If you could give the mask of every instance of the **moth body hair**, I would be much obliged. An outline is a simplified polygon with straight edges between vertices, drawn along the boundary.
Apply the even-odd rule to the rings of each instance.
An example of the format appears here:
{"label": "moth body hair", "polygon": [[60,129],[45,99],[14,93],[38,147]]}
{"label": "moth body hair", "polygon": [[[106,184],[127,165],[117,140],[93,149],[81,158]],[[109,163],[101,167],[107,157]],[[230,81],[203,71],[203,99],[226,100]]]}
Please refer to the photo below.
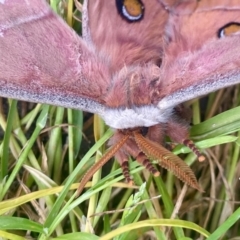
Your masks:
{"label": "moth body hair", "polygon": [[164,123],[167,122],[172,113],[173,109],[174,108],[168,108],[163,110],[159,109],[156,105],[149,105],[145,106],[140,106],[129,108],[106,108],[104,112],[101,116],[104,120],[106,124],[115,129],[125,129],[139,127],[149,127],[160,123]]}

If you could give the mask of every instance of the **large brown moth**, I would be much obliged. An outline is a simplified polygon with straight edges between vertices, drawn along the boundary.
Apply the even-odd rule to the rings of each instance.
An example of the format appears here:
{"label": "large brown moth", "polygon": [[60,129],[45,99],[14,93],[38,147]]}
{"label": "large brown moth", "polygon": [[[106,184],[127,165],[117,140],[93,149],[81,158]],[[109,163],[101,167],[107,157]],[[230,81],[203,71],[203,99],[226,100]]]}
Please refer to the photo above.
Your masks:
{"label": "large brown moth", "polygon": [[[188,138],[188,127],[178,110],[178,105],[186,101],[208,93],[240,82],[240,37],[239,33],[240,15],[240,5],[237,0],[167,1],[162,0],[144,1],[101,1],[93,0],[85,1],[83,21],[83,38],[81,38],[56,15],[52,11],[44,0],[0,0],[0,96],[79,109],[99,114],[109,126],[116,130],[110,142],[113,147],[107,155],[103,157],[103,161],[94,167],[83,180],[79,192],[94,171],[114,154],[123,168],[123,173],[127,181],[131,182],[127,163],[130,155],[149,169],[156,176],[159,172],[150,164],[149,159],[155,159],[164,167],[173,171],[176,176],[193,187],[201,190],[193,173],[187,165],[160,145],[165,135],[169,136],[173,141],[187,145],[201,158],[202,156]],[[110,21],[104,21],[107,15]]]}

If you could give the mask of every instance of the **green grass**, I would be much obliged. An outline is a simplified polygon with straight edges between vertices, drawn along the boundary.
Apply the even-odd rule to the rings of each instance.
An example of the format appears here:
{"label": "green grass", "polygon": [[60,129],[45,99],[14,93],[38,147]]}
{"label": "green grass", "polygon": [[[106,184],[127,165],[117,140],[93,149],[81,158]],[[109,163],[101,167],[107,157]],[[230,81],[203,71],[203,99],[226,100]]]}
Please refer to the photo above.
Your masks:
{"label": "green grass", "polygon": [[[200,107],[198,99],[187,104],[193,109],[193,126],[191,130],[191,136],[206,155],[206,161],[201,163],[197,161],[195,156],[185,147],[179,145],[174,149],[174,153],[181,154],[181,158],[191,166],[205,192],[201,193],[185,186],[169,172],[161,169],[161,177],[155,178],[135,162],[131,161],[130,166],[135,186],[130,186],[124,183],[123,177],[116,161],[111,162],[95,175],[79,198],[75,198],[75,191],[81,178],[88,168],[104,154],[108,148],[107,141],[113,134],[112,130],[107,127],[98,116],[94,116],[74,110],[69,110],[52,106],[25,104],[18,105],[16,101],[0,101],[0,122],[1,128],[4,133],[1,137],[0,152],[1,173],[0,178],[0,239],[25,239],[28,235],[35,239],[79,239],[83,240],[98,239],[104,240],[109,239],[139,239],[143,236],[147,239],[176,239],[180,240],[195,239],[229,239],[240,236],[240,196],[239,192],[240,162],[239,150],[240,110],[240,100],[239,87],[234,87],[212,94],[208,97],[204,107]],[[67,13],[67,19],[72,19],[71,13]]]}

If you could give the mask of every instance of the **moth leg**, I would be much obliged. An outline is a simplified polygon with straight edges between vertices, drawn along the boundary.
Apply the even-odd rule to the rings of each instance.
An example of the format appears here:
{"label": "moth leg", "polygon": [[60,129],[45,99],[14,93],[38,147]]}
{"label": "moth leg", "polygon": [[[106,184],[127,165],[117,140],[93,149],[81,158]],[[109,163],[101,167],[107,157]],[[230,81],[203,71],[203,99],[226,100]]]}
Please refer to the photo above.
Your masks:
{"label": "moth leg", "polygon": [[[163,142],[164,134],[164,125],[162,124],[158,124],[147,128],[143,128],[141,131],[143,136],[144,136],[153,141],[159,144],[160,144]],[[160,173],[155,167],[145,154],[141,151],[136,157],[136,160],[142,165],[151,173],[156,177],[160,175]]]}
{"label": "moth leg", "polygon": [[189,135],[188,124],[186,124],[186,122],[179,120],[176,116],[175,120],[173,117],[167,124],[166,134],[174,141],[182,144],[188,147],[195,153],[198,158],[198,159],[200,162],[205,160],[205,157],[196,146],[193,141],[189,139]]}
{"label": "moth leg", "polygon": [[129,162],[128,157],[125,153],[120,150],[121,151],[118,151],[115,155],[115,156],[119,163],[121,167],[123,175],[125,179],[128,184],[133,185],[134,182],[133,181],[130,175],[129,166]]}
{"label": "moth leg", "polygon": [[134,143],[137,148],[133,147],[133,145],[125,145],[124,148],[134,159],[142,165],[152,174],[156,177],[160,175],[160,173],[151,162],[148,158],[137,146],[134,141]]}
{"label": "moth leg", "polygon": [[[142,165],[152,174],[159,177],[160,173],[154,166],[148,158],[139,148],[134,140],[134,138],[130,139],[128,139],[126,143],[123,145],[121,149],[119,149],[115,156],[119,163],[122,169],[122,172],[126,181],[130,184],[134,184],[130,174],[129,167],[129,162],[128,160],[131,155],[134,159],[135,159]],[[155,131],[160,127],[157,127],[153,126],[150,132],[148,129],[143,129],[147,131],[143,133],[145,136],[149,134],[149,137],[154,139],[155,140],[159,139],[159,131]],[[124,133],[118,130],[110,140],[110,145],[113,145],[121,139],[124,135]],[[162,134],[160,134],[161,136],[162,138]]]}
{"label": "moth leg", "polygon": [[142,165],[152,174],[156,177],[160,175],[160,173],[150,161],[145,154],[141,152],[136,158],[137,161]]}
{"label": "moth leg", "polygon": [[147,134],[145,136],[152,141],[153,141],[159,144],[163,144],[165,135],[165,128],[166,128],[165,124],[161,123],[163,124],[159,124],[149,127],[148,128]]}
{"label": "moth leg", "polygon": [[[133,181],[130,174],[129,167],[129,159],[130,155],[126,149],[128,149],[128,147],[125,147],[129,145],[134,147],[134,143],[136,145],[134,142],[129,139],[115,155],[115,157],[120,165],[124,177],[127,183],[131,184],[132,186],[133,182]],[[110,139],[109,144],[109,145],[113,145],[117,143],[116,142],[120,141],[120,140],[124,135],[124,133],[120,131],[116,131],[112,138]]]}

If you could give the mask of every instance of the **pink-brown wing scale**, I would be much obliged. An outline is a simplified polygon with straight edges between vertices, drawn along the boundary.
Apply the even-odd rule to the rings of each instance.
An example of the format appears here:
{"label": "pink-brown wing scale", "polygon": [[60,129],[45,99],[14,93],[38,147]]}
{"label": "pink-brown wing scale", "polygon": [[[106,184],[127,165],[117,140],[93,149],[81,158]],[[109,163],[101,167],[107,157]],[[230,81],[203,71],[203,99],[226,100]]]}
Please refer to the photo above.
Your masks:
{"label": "pink-brown wing scale", "polygon": [[100,59],[96,53],[90,47],[85,44],[81,38],[56,15],[52,11],[44,0],[31,0],[30,2],[22,0],[5,0],[0,6],[0,95],[3,96],[22,100],[54,104],[67,107],[77,108],[93,112],[101,113],[103,109],[101,97],[106,93],[107,86],[110,79],[107,63],[104,59]]}
{"label": "pink-brown wing scale", "polygon": [[[168,11],[156,0],[149,1],[143,0],[144,12],[143,18],[139,21],[131,23],[127,21],[118,13],[115,1],[101,0],[88,0],[89,33],[93,43],[99,53],[105,56],[109,59],[111,66],[111,71],[114,75],[108,92],[104,98],[106,105],[112,108],[125,107],[132,108],[132,106],[151,105],[151,101],[152,81],[155,81],[159,75],[159,68],[154,64],[161,64],[164,38],[164,27],[168,18]],[[147,64],[149,61],[153,64]]]}
{"label": "pink-brown wing scale", "polygon": [[166,27],[166,31],[170,42],[166,47],[158,89],[158,106],[163,109],[175,106],[180,103],[206,94],[215,90],[239,83],[240,81],[240,31],[230,36],[219,38],[218,31],[227,24],[233,22],[240,23],[240,3],[234,0],[230,1],[204,0],[199,2],[197,9],[191,14],[171,14],[169,21]]}
{"label": "pink-brown wing scale", "polygon": [[89,0],[88,6],[89,20],[90,18],[89,24],[91,36],[94,43],[98,51],[110,58],[112,69],[114,71],[119,70],[124,66],[144,64],[150,61],[157,63],[161,62],[164,27],[168,17],[168,13],[160,3],[156,0],[146,1],[148,0],[142,0],[144,7],[144,15],[142,20],[132,23],[130,23],[123,19],[118,12],[116,7],[115,0],[110,1],[108,0]]}
{"label": "pink-brown wing scale", "polygon": [[167,10],[172,14],[179,14],[177,13],[183,14],[187,14],[191,13],[197,8],[198,4],[198,0],[159,0],[159,1],[164,7]]}

